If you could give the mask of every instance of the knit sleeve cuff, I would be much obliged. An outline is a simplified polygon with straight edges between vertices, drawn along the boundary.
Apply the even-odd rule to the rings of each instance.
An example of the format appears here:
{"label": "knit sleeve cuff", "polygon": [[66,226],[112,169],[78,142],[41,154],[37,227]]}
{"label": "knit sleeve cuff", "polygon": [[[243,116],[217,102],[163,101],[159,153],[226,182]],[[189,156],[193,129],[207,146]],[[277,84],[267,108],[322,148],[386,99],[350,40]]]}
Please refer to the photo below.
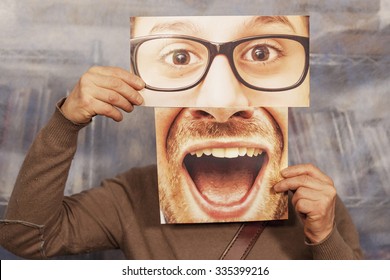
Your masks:
{"label": "knit sleeve cuff", "polygon": [[351,259],[350,248],[346,244],[339,232],[336,225],[335,225],[331,233],[322,241],[318,243],[312,243],[305,241],[306,245],[310,247],[313,255],[313,259],[318,260],[334,260]]}
{"label": "knit sleeve cuff", "polygon": [[65,100],[65,98],[61,100],[56,104],[56,109],[54,113],[42,132],[45,133],[46,130],[47,134],[53,142],[61,146],[69,146],[77,142],[77,136],[79,131],[90,123],[82,124],[78,124],[71,121],[67,119],[61,111],[61,107]]}

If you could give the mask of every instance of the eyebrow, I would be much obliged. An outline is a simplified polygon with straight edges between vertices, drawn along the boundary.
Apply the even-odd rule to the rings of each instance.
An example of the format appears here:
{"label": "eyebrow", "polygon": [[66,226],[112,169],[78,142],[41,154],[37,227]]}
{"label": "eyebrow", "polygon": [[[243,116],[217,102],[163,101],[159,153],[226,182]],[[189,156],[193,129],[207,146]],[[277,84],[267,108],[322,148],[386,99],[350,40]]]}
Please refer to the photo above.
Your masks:
{"label": "eyebrow", "polygon": [[256,16],[247,24],[247,28],[251,28],[257,25],[263,25],[276,24],[280,24],[284,25],[296,33],[296,30],[294,26],[290,20],[285,16]]}
{"label": "eyebrow", "polygon": [[175,21],[163,22],[155,24],[150,31],[150,34],[158,33],[171,32],[182,32],[191,33],[195,34],[200,32],[198,26],[188,20],[179,20]]}
{"label": "eyebrow", "polygon": [[[169,32],[176,32],[180,33],[183,32],[191,34],[196,34],[200,33],[199,27],[195,24],[189,20],[179,19],[181,20],[176,20],[164,22],[156,23],[151,29],[149,33],[150,34]],[[249,29],[261,25],[281,24],[287,27],[296,33],[296,29],[290,20],[285,16],[257,16],[252,18],[249,22],[245,24],[245,28]]]}

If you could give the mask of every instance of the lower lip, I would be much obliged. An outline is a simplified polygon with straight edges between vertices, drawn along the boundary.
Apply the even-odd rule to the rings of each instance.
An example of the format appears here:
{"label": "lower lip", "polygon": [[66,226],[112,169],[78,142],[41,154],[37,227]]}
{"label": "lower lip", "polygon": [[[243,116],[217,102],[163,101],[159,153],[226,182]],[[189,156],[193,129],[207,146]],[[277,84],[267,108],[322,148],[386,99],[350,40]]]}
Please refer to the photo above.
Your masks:
{"label": "lower lip", "polygon": [[[199,207],[211,220],[206,222],[212,222],[233,221],[237,220],[241,218],[245,219],[245,215],[251,207],[260,188],[263,176],[264,173],[268,164],[268,156],[264,161],[263,165],[252,186],[248,192],[243,198],[236,202],[229,205],[223,204],[218,204],[208,200],[204,198],[195,185],[192,179],[189,175],[185,167],[183,167],[186,178],[187,183],[196,203]],[[200,222],[205,222],[203,220]]]}

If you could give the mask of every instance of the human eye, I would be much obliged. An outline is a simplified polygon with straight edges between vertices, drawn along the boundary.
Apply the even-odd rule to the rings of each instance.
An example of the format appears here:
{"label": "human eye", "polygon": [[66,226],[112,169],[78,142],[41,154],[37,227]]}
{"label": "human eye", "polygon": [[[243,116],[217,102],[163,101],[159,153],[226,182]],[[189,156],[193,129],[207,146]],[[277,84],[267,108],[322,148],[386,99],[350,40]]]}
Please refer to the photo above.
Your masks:
{"label": "human eye", "polygon": [[199,63],[203,60],[202,54],[193,46],[188,46],[181,44],[173,44],[175,45],[170,45],[163,48],[160,53],[160,61],[170,66],[175,67],[193,66]]}
{"label": "human eye", "polygon": [[269,63],[273,62],[277,60],[283,56],[283,49],[280,45],[275,42],[262,41],[260,42],[254,42],[245,47],[242,52],[242,60],[247,62],[258,63]]}
{"label": "human eye", "polygon": [[176,65],[187,65],[195,63],[199,61],[200,60],[198,56],[191,52],[185,49],[175,49],[177,50],[173,50],[168,53],[163,55],[162,57],[164,62],[169,64]]}

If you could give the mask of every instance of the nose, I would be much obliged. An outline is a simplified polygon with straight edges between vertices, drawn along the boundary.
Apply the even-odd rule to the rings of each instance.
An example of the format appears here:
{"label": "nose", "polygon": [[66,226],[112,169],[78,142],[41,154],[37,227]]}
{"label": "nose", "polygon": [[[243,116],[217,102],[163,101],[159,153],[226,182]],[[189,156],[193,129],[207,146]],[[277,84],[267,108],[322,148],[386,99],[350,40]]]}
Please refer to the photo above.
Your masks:
{"label": "nose", "polygon": [[250,105],[249,100],[243,90],[243,86],[241,84],[236,78],[231,68],[227,57],[223,55],[218,55],[214,58],[206,77],[198,87],[196,101],[195,103],[197,107],[245,107]]}
{"label": "nose", "polygon": [[220,123],[226,122],[232,118],[238,118],[249,119],[253,116],[254,112],[254,108],[250,107],[247,107],[243,109],[235,108],[215,108],[210,107],[206,108],[190,108],[189,111],[191,115],[194,119],[208,119],[213,120]]}

